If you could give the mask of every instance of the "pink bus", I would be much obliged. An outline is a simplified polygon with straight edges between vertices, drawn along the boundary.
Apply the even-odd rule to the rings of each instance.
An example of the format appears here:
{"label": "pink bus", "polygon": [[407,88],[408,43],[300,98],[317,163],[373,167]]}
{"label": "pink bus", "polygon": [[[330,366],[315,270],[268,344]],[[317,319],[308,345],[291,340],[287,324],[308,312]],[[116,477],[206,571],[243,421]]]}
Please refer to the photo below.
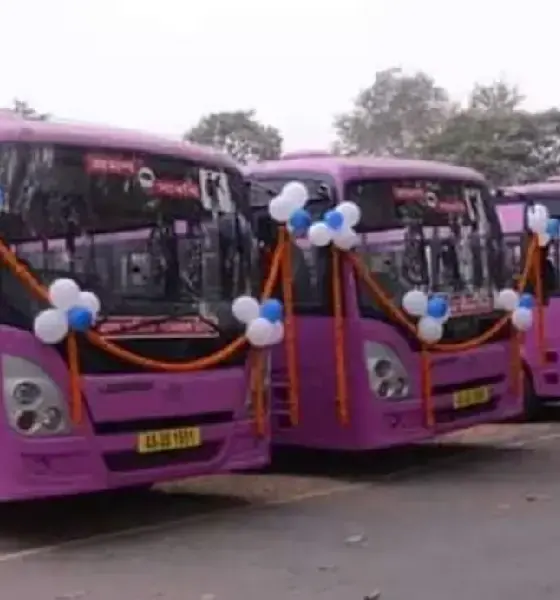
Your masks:
{"label": "pink bus", "polygon": [[[534,328],[525,338],[525,412],[528,419],[539,416],[543,404],[557,402],[560,395],[560,334],[554,325],[559,317],[555,314],[560,311],[560,283],[558,278],[560,255],[558,238],[556,237],[543,252],[541,269],[545,302],[547,306],[544,312],[544,328],[545,338],[543,347],[539,342],[538,329]],[[541,204],[547,208],[551,217],[560,218],[560,181],[553,177],[544,182],[520,185],[499,190],[495,198],[504,236],[506,252],[506,259],[510,273],[514,276],[520,272],[526,255],[528,235],[526,217],[528,205]]]}
{"label": "pink bus", "polygon": [[[269,442],[266,430],[257,431],[249,381],[250,364],[241,326],[231,315],[232,299],[252,291],[257,245],[251,233],[251,215],[243,175],[228,157],[199,147],[130,131],[2,117],[0,121],[0,257],[2,261],[0,317],[2,396],[4,410],[0,411],[0,445],[4,461],[0,476],[0,500],[44,498],[126,487],[148,487],[155,482],[198,475],[260,467],[269,461]],[[93,329],[73,336],[74,343],[45,344],[33,332],[39,311],[48,307],[43,286],[70,279],[99,297],[101,308]]]}
{"label": "pink bus", "polygon": [[[306,207],[314,219],[344,201],[356,202],[362,213],[357,229],[359,244],[355,251],[341,257],[330,247],[313,247],[303,239],[290,243],[290,273],[294,304],[293,343],[291,351],[286,351],[290,339],[287,312],[285,345],[272,351],[272,443],[322,449],[365,450],[404,444],[484,422],[499,421],[519,415],[523,409],[520,379],[511,374],[512,338],[511,325],[494,306],[495,292],[502,288],[504,275],[500,224],[484,177],[470,169],[429,162],[365,157],[343,158],[317,153],[287,155],[281,160],[253,165],[245,172],[250,184],[255,226],[263,254],[270,253],[276,244],[279,229],[266,208],[289,181],[303,182],[310,196]],[[371,293],[372,278],[380,285],[389,303],[399,308],[406,292],[417,288],[448,297],[451,307],[441,343],[426,353],[419,341],[386,307],[380,296]],[[355,268],[357,264],[365,265],[365,272]],[[283,285],[290,285],[290,278],[283,278]]]}

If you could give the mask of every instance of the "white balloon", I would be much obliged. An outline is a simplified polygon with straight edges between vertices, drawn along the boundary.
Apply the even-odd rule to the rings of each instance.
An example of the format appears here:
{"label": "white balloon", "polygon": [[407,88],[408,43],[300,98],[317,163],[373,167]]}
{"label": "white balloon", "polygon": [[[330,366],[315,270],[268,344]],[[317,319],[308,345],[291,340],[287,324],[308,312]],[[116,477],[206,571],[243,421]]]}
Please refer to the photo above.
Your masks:
{"label": "white balloon", "polygon": [[326,224],[321,222],[312,224],[308,231],[308,239],[311,244],[318,247],[327,246],[333,240],[332,232]]}
{"label": "white balloon", "polygon": [[67,278],[61,278],[54,281],[50,286],[48,292],[50,303],[56,308],[63,310],[67,310],[78,305],[80,293],[80,289],[78,285],[74,280]]}
{"label": "white balloon", "polygon": [[502,310],[511,312],[517,308],[519,301],[519,295],[515,290],[511,289],[504,289],[499,291],[495,303],[495,307]]}
{"label": "white balloon", "polygon": [[35,317],[33,327],[35,336],[41,341],[46,344],[56,344],[62,341],[66,336],[68,332],[68,323],[66,315],[64,311],[57,309],[48,309],[41,312]]}
{"label": "white balloon", "polygon": [[246,336],[248,340],[253,346],[260,347],[269,346],[274,338],[274,325],[266,319],[260,317],[251,321],[246,330]]}
{"label": "white balloon", "polygon": [[427,343],[433,343],[439,341],[443,335],[443,324],[441,320],[426,316],[420,319],[418,323],[418,335],[421,340]]}
{"label": "white balloon", "polygon": [[546,233],[549,216],[549,211],[543,204],[536,204],[527,208],[527,223],[529,230],[535,233]]}
{"label": "white balloon", "polygon": [[342,230],[333,232],[333,243],[339,248],[343,250],[349,250],[355,247],[360,243],[360,239],[356,232],[352,228],[348,227],[349,228],[343,228]]}
{"label": "white balloon", "polygon": [[528,330],[532,327],[533,321],[533,314],[531,310],[526,308],[519,307],[514,310],[511,316],[512,323],[517,330],[524,332]]}
{"label": "white balloon", "polygon": [[239,321],[247,325],[260,316],[260,304],[256,299],[250,296],[240,296],[233,301],[232,306],[232,312],[234,317]]}
{"label": "white balloon", "polygon": [[421,317],[426,314],[428,302],[428,296],[422,290],[411,290],[405,294],[402,300],[402,305],[405,312],[412,316]]}
{"label": "white balloon", "polygon": [[137,173],[137,180],[141,188],[146,190],[150,190],[154,187],[156,179],[155,175],[152,169],[145,167],[141,167]]}
{"label": "white balloon", "polygon": [[544,247],[548,245],[551,240],[551,236],[547,233],[539,233],[538,235],[537,233],[538,239],[538,243],[540,247]]}
{"label": "white balloon", "polygon": [[97,295],[90,291],[81,291],[78,297],[77,306],[83,307],[88,309],[92,314],[95,321],[101,309],[101,304],[99,299]]}
{"label": "white balloon", "polygon": [[346,201],[341,203],[336,207],[336,211],[341,213],[344,218],[344,224],[349,227],[355,227],[358,223],[360,219],[361,215],[361,211],[358,205],[353,202]]}
{"label": "white balloon", "polygon": [[273,324],[272,336],[270,341],[270,345],[274,345],[278,344],[283,341],[284,335],[284,326],[282,322],[278,321]]}
{"label": "white balloon", "polygon": [[296,209],[304,208],[309,198],[309,194],[306,186],[302,183],[298,181],[293,181],[286,184],[281,191],[281,195]]}
{"label": "white balloon", "polygon": [[280,223],[286,223],[289,219],[293,212],[299,208],[290,198],[280,194],[271,200],[268,209],[272,219]]}

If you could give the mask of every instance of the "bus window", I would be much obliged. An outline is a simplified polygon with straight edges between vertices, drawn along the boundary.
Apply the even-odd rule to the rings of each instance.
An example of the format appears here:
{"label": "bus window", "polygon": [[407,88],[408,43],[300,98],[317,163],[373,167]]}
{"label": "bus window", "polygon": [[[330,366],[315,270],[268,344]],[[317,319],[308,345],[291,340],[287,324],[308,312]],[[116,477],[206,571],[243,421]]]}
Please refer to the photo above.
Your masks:
{"label": "bus window", "polygon": [[[498,222],[489,205],[484,188],[471,183],[467,184],[457,180],[389,180],[350,181],[346,184],[344,199],[355,202],[360,206],[362,213],[359,229],[362,240],[362,252],[383,288],[389,292],[394,302],[399,303],[406,292],[417,287],[431,293],[437,292],[449,295],[456,314],[473,314],[492,311],[493,293],[503,278],[501,235]],[[370,294],[361,284],[360,301],[363,310],[380,310]]]}
{"label": "bus window", "polygon": [[[328,283],[330,275],[331,262],[330,251],[324,248],[316,248],[303,241],[292,243],[291,253],[294,301],[296,312],[302,314],[329,314],[331,305]],[[272,255],[277,239],[277,226],[269,216],[267,208],[269,200],[280,192],[283,186],[294,178],[286,179],[262,180],[251,182],[251,203],[254,215],[254,228],[259,239],[263,274],[268,273]],[[331,202],[327,186],[320,180],[302,180],[308,188],[311,199],[306,207],[310,212],[314,220],[319,219]],[[281,283],[274,294],[281,294]],[[264,282],[264,276],[260,280]]]}

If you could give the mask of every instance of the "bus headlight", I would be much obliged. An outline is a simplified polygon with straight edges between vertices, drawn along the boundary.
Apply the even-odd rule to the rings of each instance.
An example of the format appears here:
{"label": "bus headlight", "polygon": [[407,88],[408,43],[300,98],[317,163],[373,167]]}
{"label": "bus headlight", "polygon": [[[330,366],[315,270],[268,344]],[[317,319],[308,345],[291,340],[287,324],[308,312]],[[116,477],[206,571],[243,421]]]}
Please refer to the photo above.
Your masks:
{"label": "bus headlight", "polygon": [[369,381],[370,389],[379,398],[390,400],[400,400],[408,397],[410,392],[409,377],[404,366],[394,351],[386,345],[375,342],[365,342],[364,347],[364,351]]}
{"label": "bus headlight", "polygon": [[41,387],[36,383],[32,381],[24,381],[26,380],[16,383],[12,390],[12,397],[17,404],[24,407],[30,406],[40,401],[42,394]]}
{"label": "bus headlight", "polygon": [[19,433],[23,435],[44,436],[63,435],[70,433],[70,424],[64,396],[57,384],[36,364],[23,358],[10,355],[2,355],[3,394],[4,404],[10,426]]}

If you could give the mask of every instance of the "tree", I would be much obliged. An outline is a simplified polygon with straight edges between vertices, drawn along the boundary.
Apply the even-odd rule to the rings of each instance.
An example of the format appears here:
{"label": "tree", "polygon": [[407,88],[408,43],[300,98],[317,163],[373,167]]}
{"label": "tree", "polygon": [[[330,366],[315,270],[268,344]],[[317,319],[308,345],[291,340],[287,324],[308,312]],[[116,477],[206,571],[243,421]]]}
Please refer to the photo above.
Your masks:
{"label": "tree", "polygon": [[258,121],[254,110],[211,113],[201,118],[199,122],[188,132],[184,135],[184,139],[193,142],[214,147],[224,151],[231,155],[236,160],[244,164],[252,160],[268,160],[278,158],[282,150],[283,139],[278,129],[272,126],[264,125]]}
{"label": "tree", "polygon": [[451,118],[442,132],[430,139],[423,149],[423,157],[475,168],[485,174],[489,181],[497,185],[519,180],[521,168],[525,169],[530,150],[527,141],[532,126],[529,114],[516,112],[500,115],[487,114],[472,110],[466,110]]}
{"label": "tree", "polygon": [[488,85],[476,84],[470,94],[467,109],[469,110],[495,114],[511,113],[511,112],[519,109],[521,104],[525,98],[517,86],[501,81],[496,81]]}
{"label": "tree", "polygon": [[418,156],[428,139],[440,132],[455,108],[445,90],[441,87],[426,73],[418,72],[408,75],[397,67],[377,72],[373,84],[360,92],[355,100],[352,110],[335,118],[334,127],[338,138],[334,150],[349,154],[355,153],[402,156]]}
{"label": "tree", "polygon": [[13,102],[12,107],[7,109],[25,119],[34,120],[48,120],[50,117],[50,115],[46,113],[40,113],[30,106],[28,102],[16,98]]}
{"label": "tree", "polygon": [[424,157],[472,167],[484,173],[488,180],[495,185],[500,185],[539,180],[557,172],[560,167],[560,112],[556,110],[533,113],[520,109],[523,97],[518,88],[499,82],[487,86],[475,85],[465,109],[449,119],[442,131],[432,136],[423,149]]}

